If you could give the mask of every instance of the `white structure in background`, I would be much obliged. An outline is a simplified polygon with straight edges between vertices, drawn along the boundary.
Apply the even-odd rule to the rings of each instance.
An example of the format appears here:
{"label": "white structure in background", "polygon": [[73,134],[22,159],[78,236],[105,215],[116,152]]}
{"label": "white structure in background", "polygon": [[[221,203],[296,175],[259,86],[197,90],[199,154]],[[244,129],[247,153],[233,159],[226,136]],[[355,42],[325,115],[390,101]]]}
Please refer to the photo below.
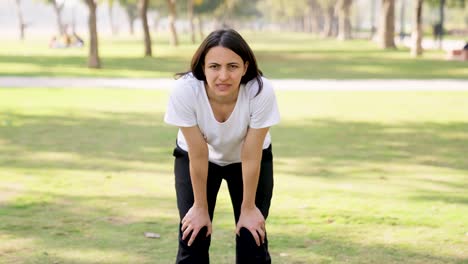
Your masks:
{"label": "white structure in background", "polygon": [[[21,0],[21,6],[25,22],[28,26],[25,31],[26,38],[38,36],[51,36],[57,34],[56,15],[52,6],[43,2],[35,0]],[[88,9],[82,0],[57,0],[66,3],[62,13],[62,17],[63,23],[67,25],[70,32],[74,20],[76,32],[81,36],[87,37],[88,33]],[[14,38],[18,36],[19,31],[14,0],[0,0],[0,37]],[[103,1],[97,8],[97,24],[99,35],[112,35],[107,2]],[[128,17],[124,9],[115,0],[113,8],[113,22],[117,27],[120,34],[129,34],[129,26]],[[168,31],[168,19],[165,17],[159,17],[158,11],[149,11],[148,16],[148,21],[152,31]],[[188,22],[181,17],[177,20],[177,30],[181,32],[188,32]],[[141,34],[141,23],[138,18],[134,24],[135,34]],[[157,28],[154,24],[156,19],[158,23]]]}
{"label": "white structure in background", "polygon": [[[26,38],[33,36],[51,36],[57,33],[56,15],[52,6],[39,1],[31,0],[21,0],[21,6],[25,23],[27,23],[26,34]],[[82,0],[59,0],[65,3],[62,15],[63,23],[68,25],[70,30],[74,20],[76,26],[76,30],[79,35],[87,36],[88,29],[87,25],[88,13],[88,9]],[[15,0],[0,0],[0,39],[3,37],[15,37],[19,35],[18,23],[16,13]],[[98,30],[100,34],[111,35],[111,28],[109,24],[109,20],[107,4],[103,3],[98,6],[97,11],[98,25]],[[128,32],[128,27],[127,16],[124,10],[116,2],[113,9],[114,23],[118,23],[119,31]],[[139,28],[135,27],[137,33]]]}

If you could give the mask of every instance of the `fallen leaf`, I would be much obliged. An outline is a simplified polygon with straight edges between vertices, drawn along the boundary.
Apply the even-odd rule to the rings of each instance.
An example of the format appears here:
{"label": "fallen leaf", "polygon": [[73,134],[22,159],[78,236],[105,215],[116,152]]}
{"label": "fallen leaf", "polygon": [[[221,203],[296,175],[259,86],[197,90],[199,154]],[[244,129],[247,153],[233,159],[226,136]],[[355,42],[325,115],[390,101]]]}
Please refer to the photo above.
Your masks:
{"label": "fallen leaf", "polygon": [[156,233],[149,232],[145,232],[144,234],[146,238],[160,238],[160,234]]}

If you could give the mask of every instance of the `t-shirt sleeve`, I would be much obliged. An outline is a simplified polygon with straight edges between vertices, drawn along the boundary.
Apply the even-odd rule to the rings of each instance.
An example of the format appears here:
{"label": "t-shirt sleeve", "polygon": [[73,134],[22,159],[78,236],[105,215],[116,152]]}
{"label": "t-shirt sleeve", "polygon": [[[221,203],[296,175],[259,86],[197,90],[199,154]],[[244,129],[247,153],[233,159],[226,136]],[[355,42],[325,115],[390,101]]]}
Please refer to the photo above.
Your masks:
{"label": "t-shirt sleeve", "polygon": [[181,127],[191,127],[197,124],[196,114],[194,105],[195,101],[194,87],[191,88],[192,82],[183,77],[174,82],[174,86],[170,95],[168,103],[167,110],[165,114],[164,121],[168,124]]}
{"label": "t-shirt sleeve", "polygon": [[251,99],[250,104],[250,115],[251,113],[250,127],[255,129],[269,127],[279,123],[280,119],[280,115],[275,94],[273,87],[270,81],[262,77],[263,83],[263,87],[260,93],[256,96],[255,95],[258,90],[258,84],[255,79],[250,89],[251,89],[251,96],[255,96]]}

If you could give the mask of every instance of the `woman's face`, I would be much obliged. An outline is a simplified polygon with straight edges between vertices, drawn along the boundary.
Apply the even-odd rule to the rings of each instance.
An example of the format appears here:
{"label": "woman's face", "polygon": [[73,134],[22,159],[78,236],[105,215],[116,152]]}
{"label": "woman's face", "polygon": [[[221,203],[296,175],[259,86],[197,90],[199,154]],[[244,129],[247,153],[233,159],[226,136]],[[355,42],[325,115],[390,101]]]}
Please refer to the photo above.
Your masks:
{"label": "woman's face", "polygon": [[210,49],[206,54],[203,69],[207,81],[208,87],[207,87],[209,95],[221,98],[231,99],[231,97],[237,98],[237,94],[240,86],[241,78],[245,75],[248,66],[248,62],[243,62],[242,58],[230,49],[221,46],[217,46]]}

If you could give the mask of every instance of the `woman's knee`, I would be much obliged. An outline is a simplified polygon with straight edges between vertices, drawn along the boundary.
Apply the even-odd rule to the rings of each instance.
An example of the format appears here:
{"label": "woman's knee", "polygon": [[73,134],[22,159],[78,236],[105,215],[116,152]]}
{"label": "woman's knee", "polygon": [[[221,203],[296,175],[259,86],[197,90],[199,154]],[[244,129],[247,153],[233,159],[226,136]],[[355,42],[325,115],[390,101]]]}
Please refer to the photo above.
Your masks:
{"label": "woman's knee", "polygon": [[268,250],[268,242],[265,237],[265,243],[263,243],[259,246],[257,246],[255,239],[249,230],[245,228],[241,228],[239,234],[236,238],[236,263],[249,264],[253,263],[258,264],[266,264],[271,263],[271,259]]}
{"label": "woman's knee", "polygon": [[239,234],[237,237],[237,243],[241,245],[244,248],[253,248],[251,249],[258,247],[256,243],[255,239],[252,234],[249,230],[243,227],[242,227],[239,232]]}
{"label": "woman's knee", "polygon": [[179,237],[179,242],[184,248],[189,249],[197,250],[204,249],[208,250],[211,240],[211,234],[210,236],[206,236],[207,231],[207,227],[203,227],[199,232],[193,242],[191,246],[187,246],[190,239],[192,233],[190,233],[183,241],[182,238],[182,232],[180,232]]}

